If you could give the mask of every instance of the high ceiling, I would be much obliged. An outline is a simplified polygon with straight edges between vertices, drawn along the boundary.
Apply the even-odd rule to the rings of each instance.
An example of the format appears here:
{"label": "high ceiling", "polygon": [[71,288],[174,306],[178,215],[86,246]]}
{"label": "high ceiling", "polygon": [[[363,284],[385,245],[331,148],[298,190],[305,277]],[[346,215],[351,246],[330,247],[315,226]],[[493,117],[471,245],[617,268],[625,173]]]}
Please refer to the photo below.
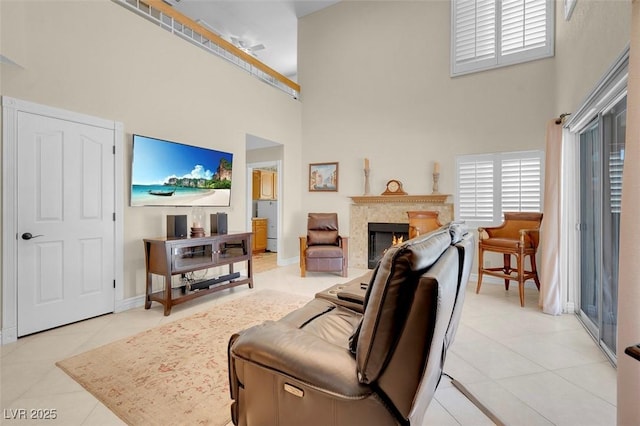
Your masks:
{"label": "high ceiling", "polygon": [[252,54],[259,60],[280,73],[294,80],[297,74],[297,19],[336,3],[340,0],[198,0],[163,0],[179,11],[237,46]]}

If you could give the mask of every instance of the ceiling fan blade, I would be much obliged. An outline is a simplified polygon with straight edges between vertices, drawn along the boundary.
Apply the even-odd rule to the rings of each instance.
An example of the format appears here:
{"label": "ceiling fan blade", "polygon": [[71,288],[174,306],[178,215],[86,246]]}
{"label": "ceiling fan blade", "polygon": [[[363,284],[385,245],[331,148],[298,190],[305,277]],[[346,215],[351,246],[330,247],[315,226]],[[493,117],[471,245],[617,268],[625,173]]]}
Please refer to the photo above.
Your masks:
{"label": "ceiling fan blade", "polygon": [[249,48],[249,50],[253,51],[257,51],[265,49],[265,46],[262,44],[258,44]]}

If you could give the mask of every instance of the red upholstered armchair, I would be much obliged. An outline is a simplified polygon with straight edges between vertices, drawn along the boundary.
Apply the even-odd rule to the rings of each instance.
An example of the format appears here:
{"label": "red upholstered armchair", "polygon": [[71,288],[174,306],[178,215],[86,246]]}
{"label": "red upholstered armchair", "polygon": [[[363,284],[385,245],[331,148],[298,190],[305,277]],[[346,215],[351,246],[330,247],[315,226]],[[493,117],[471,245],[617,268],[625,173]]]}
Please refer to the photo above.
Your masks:
{"label": "red upholstered armchair", "polygon": [[338,226],[338,218],[336,213],[308,213],[307,236],[300,236],[300,272],[302,277],[306,277],[306,271],[319,272],[340,272],[343,277],[347,277],[348,263],[348,237],[339,235]]}

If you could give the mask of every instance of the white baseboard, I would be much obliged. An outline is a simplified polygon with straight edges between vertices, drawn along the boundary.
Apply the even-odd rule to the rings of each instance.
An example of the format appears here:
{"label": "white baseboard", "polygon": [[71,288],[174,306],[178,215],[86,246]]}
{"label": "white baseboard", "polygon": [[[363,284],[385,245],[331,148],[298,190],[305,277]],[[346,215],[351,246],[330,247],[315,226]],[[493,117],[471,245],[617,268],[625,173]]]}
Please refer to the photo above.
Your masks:
{"label": "white baseboard", "polygon": [[277,266],[286,266],[299,263],[299,256],[296,256],[296,257],[285,259],[279,259],[277,264],[279,265]]}
{"label": "white baseboard", "polygon": [[573,302],[566,302],[565,305],[564,309],[564,313],[571,314],[576,314],[576,310],[575,303]]}
{"label": "white baseboard", "polygon": [[116,302],[114,313],[117,313],[132,309],[137,308],[144,306],[146,295],[140,295],[130,298]]}
{"label": "white baseboard", "polygon": [[17,328],[13,327],[15,328],[7,328],[0,330],[0,344],[3,345],[10,343],[16,342],[17,340]]}

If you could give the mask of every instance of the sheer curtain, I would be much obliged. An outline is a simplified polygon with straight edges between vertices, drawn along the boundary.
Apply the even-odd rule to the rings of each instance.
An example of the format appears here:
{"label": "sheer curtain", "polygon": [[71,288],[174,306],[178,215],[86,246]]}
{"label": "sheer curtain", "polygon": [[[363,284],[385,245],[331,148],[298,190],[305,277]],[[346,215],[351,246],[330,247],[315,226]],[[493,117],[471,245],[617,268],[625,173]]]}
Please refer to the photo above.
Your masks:
{"label": "sheer curtain", "polygon": [[541,258],[540,267],[540,290],[539,305],[545,314],[558,315],[562,313],[560,265],[561,230],[561,191],[562,161],[562,124],[556,124],[556,119],[548,121],[546,137],[545,180],[543,218],[540,243]]}

